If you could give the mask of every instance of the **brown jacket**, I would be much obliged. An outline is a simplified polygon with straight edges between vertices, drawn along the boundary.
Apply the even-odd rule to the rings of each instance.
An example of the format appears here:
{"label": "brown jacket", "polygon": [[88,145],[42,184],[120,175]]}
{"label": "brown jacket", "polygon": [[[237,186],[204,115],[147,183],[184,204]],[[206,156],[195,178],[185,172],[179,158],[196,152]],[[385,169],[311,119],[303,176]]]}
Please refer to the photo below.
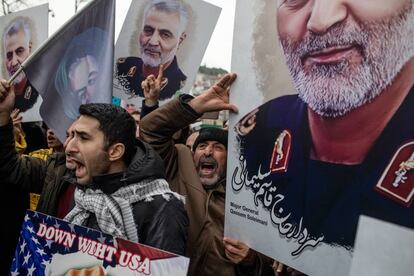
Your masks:
{"label": "brown jacket", "polygon": [[186,207],[190,221],[186,255],[190,257],[190,266],[188,275],[235,275],[235,265],[229,261],[225,255],[223,242],[225,199],[225,185],[224,181],[215,188],[207,191],[203,188],[195,167],[191,151],[184,145],[179,144],[175,145],[172,136],[176,131],[185,127],[192,123],[202,115],[193,111],[185,102],[185,97],[173,100],[147,115],[140,123],[140,132],[141,138],[152,146],[161,156],[165,163],[167,178],[172,190],[186,196]]}

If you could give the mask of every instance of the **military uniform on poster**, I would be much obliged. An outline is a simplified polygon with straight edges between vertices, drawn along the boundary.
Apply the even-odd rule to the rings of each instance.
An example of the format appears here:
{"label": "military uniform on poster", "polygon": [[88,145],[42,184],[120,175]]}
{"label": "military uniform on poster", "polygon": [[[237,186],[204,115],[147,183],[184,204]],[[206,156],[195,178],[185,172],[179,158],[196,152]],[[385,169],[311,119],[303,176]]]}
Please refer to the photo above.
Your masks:
{"label": "military uniform on poster", "polygon": [[[122,87],[124,92],[132,98],[135,97],[144,97],[141,84],[146,78],[143,74],[143,63],[141,58],[135,57],[127,57],[125,58],[119,58],[116,63],[117,69],[116,74],[116,78]],[[163,74],[166,84],[162,87],[159,99],[164,100],[170,98],[185,85],[186,77],[178,66],[176,56],[170,65],[164,70]]]}
{"label": "military uniform on poster", "polygon": [[[414,208],[412,204],[414,196],[414,125],[410,122],[414,116],[414,88],[412,88],[405,100],[376,141],[361,164],[353,165],[336,164],[310,159],[310,151],[312,147],[307,115],[308,107],[297,95],[279,97],[260,106],[256,115],[256,126],[245,136],[239,134],[241,171],[245,173],[249,183],[250,191],[254,193],[254,198],[269,210],[272,220],[283,220],[283,225],[291,224],[293,228],[289,233],[280,233],[288,238],[295,238],[299,232],[305,229],[316,244],[320,242],[342,246],[348,249],[353,248],[359,216],[363,214],[408,227],[414,228]],[[232,180],[232,190],[238,190],[237,185]]]}

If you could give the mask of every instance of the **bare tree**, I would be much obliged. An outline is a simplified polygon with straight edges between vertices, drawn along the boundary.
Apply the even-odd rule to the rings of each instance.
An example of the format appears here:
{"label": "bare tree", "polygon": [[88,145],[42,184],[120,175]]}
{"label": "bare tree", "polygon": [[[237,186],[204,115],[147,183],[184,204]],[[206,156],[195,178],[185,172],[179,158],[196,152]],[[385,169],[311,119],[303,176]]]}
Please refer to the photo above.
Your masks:
{"label": "bare tree", "polygon": [[[1,6],[0,12],[0,16],[15,12],[20,10],[25,9],[38,4],[42,4],[47,2],[47,0],[0,0]],[[51,10],[48,12],[52,12]]]}
{"label": "bare tree", "polygon": [[1,0],[2,8],[2,15],[7,14],[21,9],[27,7],[27,1],[25,0]]}
{"label": "bare tree", "polygon": [[[1,6],[0,12],[0,16],[4,15],[25,9],[35,5],[42,4],[47,2],[47,0],[0,0]],[[54,17],[54,13],[53,10],[49,9],[49,12],[52,17]]]}
{"label": "bare tree", "polygon": [[[4,15],[24,9],[37,4],[41,4],[47,2],[47,0],[0,0],[1,5],[0,12],[0,16]],[[88,2],[92,0],[74,0],[75,4],[75,13],[77,12],[81,5],[82,4]],[[51,12],[52,17],[54,16],[52,9],[48,11]]]}

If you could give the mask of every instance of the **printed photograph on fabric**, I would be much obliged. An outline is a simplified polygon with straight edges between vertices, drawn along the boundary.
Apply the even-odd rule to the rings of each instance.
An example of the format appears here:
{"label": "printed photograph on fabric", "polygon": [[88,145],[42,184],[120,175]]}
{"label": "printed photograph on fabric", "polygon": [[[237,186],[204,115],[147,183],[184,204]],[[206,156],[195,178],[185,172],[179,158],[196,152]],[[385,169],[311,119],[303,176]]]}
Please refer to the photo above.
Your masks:
{"label": "printed photograph on fabric", "polygon": [[[328,10],[321,8],[318,1],[238,1],[233,52],[233,71],[239,73],[238,82],[231,89],[237,93],[231,99],[240,109],[239,114],[231,118],[232,130],[231,135],[234,151],[230,156],[226,221],[226,233],[234,233],[250,241],[252,247],[303,272],[318,275],[348,275],[359,216],[363,214],[414,229],[414,209],[412,205],[414,194],[414,130],[408,120],[412,117],[414,100],[412,69],[414,64],[414,9],[412,0],[376,2],[368,5],[353,1],[348,6],[339,1],[330,1]],[[252,41],[241,46],[240,41]],[[248,227],[240,227],[243,221]]]}
{"label": "printed photograph on fabric", "polygon": [[[0,17],[0,25],[3,26],[1,36],[2,41],[1,46],[1,57],[2,63],[1,78],[9,80],[20,67],[21,64],[28,58],[30,54],[34,52],[41,42],[47,38],[48,32],[48,5],[44,5],[32,8]],[[23,117],[23,122],[32,121],[40,121],[39,109],[42,99],[37,91],[31,86],[23,71],[15,78],[14,82],[16,98],[15,107],[20,110]]]}
{"label": "printed photograph on fabric", "polygon": [[[40,110],[43,120],[54,132],[61,141],[66,140],[66,130],[78,116],[78,109],[81,104],[92,103],[110,103],[112,96],[112,87],[114,40],[114,25],[115,21],[114,14],[114,0],[103,0],[90,2],[70,20],[50,39],[42,52],[34,58],[25,71],[34,86],[38,88],[43,100]],[[43,66],[43,70],[36,69]]]}
{"label": "printed photograph on fabric", "polygon": [[102,102],[101,95],[99,92],[99,85],[102,75],[99,71],[102,66],[100,62],[105,60],[106,49],[101,45],[106,45],[108,40],[108,34],[102,29],[94,27],[86,30],[73,38],[65,52],[59,65],[55,77],[54,82],[55,88],[64,103],[64,111],[67,117],[74,120],[78,117],[78,109],[80,105],[89,103]]}
{"label": "printed photograph on fabric", "polygon": [[157,75],[161,64],[164,66],[163,79],[163,84],[160,96],[160,101],[165,101],[180,93],[185,93],[189,91],[218,18],[221,9],[202,1],[166,0],[150,0],[140,2],[136,1],[132,2],[116,44],[115,53],[114,84],[114,95],[140,106],[144,95],[140,84],[149,74]]}

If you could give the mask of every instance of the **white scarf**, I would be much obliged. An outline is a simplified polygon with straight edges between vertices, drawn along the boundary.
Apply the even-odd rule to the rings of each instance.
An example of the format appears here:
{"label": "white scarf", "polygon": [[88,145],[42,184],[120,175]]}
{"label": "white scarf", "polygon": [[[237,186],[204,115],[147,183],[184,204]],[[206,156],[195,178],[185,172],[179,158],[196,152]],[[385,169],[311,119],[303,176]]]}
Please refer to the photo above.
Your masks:
{"label": "white scarf", "polygon": [[135,242],[139,242],[138,232],[138,228],[134,220],[131,204],[144,200],[151,201],[153,196],[162,195],[166,200],[170,200],[170,194],[184,202],[184,197],[170,190],[168,183],[165,179],[157,179],[153,180],[144,180],[138,183],[122,187],[115,192],[108,195],[99,190],[86,189],[84,192],[81,188],[76,188],[74,197],[75,201],[75,207],[63,218],[68,222],[80,225],[84,225],[91,213],[94,213],[101,231],[108,234]]}

